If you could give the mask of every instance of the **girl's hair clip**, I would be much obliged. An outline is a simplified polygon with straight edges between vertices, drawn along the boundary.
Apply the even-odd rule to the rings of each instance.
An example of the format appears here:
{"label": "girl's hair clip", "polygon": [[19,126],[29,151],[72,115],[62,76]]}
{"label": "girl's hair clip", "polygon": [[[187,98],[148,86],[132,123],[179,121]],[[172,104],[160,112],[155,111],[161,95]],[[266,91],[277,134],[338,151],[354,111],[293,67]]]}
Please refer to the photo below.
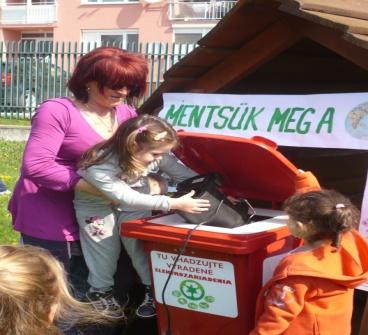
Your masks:
{"label": "girl's hair clip", "polygon": [[138,133],[142,133],[146,131],[147,131],[147,127],[146,126],[142,126],[138,128]]}
{"label": "girl's hair clip", "polygon": [[335,205],[335,209],[345,208],[345,205],[341,203],[339,203]]}
{"label": "girl's hair clip", "polygon": [[156,135],[155,135],[153,139],[156,141],[158,141],[162,139],[167,135],[167,131],[162,131],[164,132],[159,133]]}

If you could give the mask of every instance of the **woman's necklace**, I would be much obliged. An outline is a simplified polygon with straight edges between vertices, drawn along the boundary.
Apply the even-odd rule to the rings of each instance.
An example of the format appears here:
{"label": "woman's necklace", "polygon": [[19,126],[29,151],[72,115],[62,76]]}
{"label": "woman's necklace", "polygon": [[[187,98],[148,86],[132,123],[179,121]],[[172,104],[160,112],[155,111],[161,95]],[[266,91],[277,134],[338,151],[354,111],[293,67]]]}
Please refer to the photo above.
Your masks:
{"label": "woman's necklace", "polygon": [[[111,134],[115,131],[116,127],[116,117],[115,112],[113,109],[109,109],[105,116],[102,116],[92,108],[86,103],[84,106],[85,107],[82,111],[90,121],[92,121],[94,127],[95,127],[106,135],[111,136]],[[102,124],[104,129],[100,129]]]}

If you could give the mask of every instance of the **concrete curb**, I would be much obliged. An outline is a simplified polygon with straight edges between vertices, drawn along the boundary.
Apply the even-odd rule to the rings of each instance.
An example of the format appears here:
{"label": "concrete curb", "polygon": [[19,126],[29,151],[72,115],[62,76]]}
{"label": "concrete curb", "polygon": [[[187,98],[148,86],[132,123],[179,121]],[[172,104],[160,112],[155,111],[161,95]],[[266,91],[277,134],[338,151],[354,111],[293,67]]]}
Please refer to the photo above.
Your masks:
{"label": "concrete curb", "polygon": [[29,136],[31,127],[29,126],[25,126],[5,125],[0,125],[0,140],[13,141],[27,141]]}

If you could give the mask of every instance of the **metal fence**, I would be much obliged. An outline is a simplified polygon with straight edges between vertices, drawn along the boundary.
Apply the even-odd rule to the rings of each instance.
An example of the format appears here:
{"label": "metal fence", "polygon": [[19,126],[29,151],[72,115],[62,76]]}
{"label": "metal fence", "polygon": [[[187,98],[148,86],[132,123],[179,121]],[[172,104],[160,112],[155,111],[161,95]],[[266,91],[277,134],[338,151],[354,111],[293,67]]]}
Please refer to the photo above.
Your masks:
{"label": "metal fence", "polygon": [[[0,117],[6,118],[29,119],[34,114],[36,107],[46,99],[61,96],[71,96],[66,85],[76,63],[80,56],[97,47],[97,44],[64,42],[39,42],[19,41],[5,43],[0,42],[1,65],[0,70]],[[147,83],[147,93],[145,99],[159,86],[163,79],[163,73],[188,53],[196,47],[192,44],[176,44],[158,43],[136,44],[132,43],[123,48],[130,51],[138,52],[144,55],[148,61],[150,70]],[[123,47],[118,44],[105,44],[105,46]]]}

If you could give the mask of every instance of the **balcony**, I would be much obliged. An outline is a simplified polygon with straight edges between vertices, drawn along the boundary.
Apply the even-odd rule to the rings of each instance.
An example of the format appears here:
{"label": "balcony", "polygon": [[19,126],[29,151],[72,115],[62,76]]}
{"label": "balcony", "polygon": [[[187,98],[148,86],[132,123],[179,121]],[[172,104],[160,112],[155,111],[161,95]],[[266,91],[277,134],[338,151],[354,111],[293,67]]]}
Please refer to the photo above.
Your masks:
{"label": "balcony", "polygon": [[173,0],[169,2],[169,20],[181,20],[185,21],[194,20],[219,20],[223,18],[238,1],[214,1],[214,0],[205,2]]}
{"label": "balcony", "polygon": [[2,0],[0,3],[0,24],[5,25],[45,25],[55,23],[57,20],[57,4],[55,0],[34,0],[22,1],[10,0],[6,1]]}

